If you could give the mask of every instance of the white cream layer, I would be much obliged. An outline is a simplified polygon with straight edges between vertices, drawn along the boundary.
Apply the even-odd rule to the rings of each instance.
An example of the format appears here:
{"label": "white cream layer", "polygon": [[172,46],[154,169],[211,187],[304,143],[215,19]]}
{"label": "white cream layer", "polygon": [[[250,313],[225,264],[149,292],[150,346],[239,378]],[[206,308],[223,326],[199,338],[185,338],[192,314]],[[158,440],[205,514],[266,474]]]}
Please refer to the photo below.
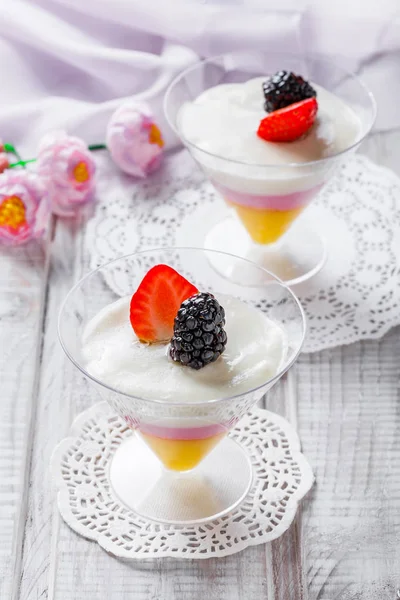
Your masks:
{"label": "white cream layer", "polygon": [[268,115],[263,108],[264,101],[262,87],[265,77],[250,80],[242,84],[224,84],[205,90],[193,103],[187,103],[182,107],[179,120],[179,127],[186,138],[204,150],[236,160],[257,164],[282,164],[314,161],[344,150],[354,143],[360,130],[360,122],[355,112],[339,97],[317,85],[312,84],[317,92],[318,110],[317,117],[314,125],[306,137],[289,143],[276,143],[263,141],[256,134],[260,121]]}
{"label": "white cream layer", "polygon": [[226,312],[226,329],[228,340],[226,350],[217,361],[197,371],[174,362],[168,355],[168,346],[161,344],[142,344],[137,338],[130,324],[129,315],[130,296],[123,298],[101,310],[87,325],[82,342],[82,353],[87,371],[94,377],[117,390],[142,398],[181,402],[196,402],[230,396],[246,392],[263,384],[278,372],[284,360],[287,350],[287,342],[285,332],[262,312],[233,297],[219,295],[218,298]]}
{"label": "white cream layer", "polygon": [[[192,147],[193,154],[216,182],[240,192],[255,194],[286,194],[313,187],[323,182],[331,166],[329,162],[316,167],[281,168],[293,163],[308,163],[334,155],[352,146],[361,136],[361,123],[355,111],[339,97],[318,85],[312,84],[317,91],[318,111],[315,123],[305,137],[289,143],[276,143],[263,140],[256,135],[260,121],[268,115],[263,108],[264,101],[262,86],[265,77],[259,77],[240,84],[222,84],[206,90],[193,101],[183,105],[178,116],[178,127],[184,138],[201,149],[229,160],[238,161],[244,164],[230,163],[200,152]],[[264,169],[254,165],[265,165]]]}

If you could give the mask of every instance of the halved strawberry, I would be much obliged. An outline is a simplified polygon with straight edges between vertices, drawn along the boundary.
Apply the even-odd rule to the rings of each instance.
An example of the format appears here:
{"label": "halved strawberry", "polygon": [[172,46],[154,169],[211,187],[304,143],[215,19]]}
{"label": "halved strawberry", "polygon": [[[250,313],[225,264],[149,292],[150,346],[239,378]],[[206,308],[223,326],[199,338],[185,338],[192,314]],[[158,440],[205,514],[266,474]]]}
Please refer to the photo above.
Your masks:
{"label": "halved strawberry", "polygon": [[198,292],[197,288],[172,268],[163,264],[155,266],[148,271],[131,300],[130,307],[130,318],[131,324],[138,338],[144,342],[157,342],[170,340],[173,336],[174,319],[183,301]]}
{"label": "halved strawberry", "polygon": [[318,107],[316,98],[310,98],[305,100],[292,104],[284,108],[271,112],[268,116],[261,120],[257,133],[259,137],[267,141],[276,142],[290,142],[299,138],[307,132],[313,124],[317,113]]}

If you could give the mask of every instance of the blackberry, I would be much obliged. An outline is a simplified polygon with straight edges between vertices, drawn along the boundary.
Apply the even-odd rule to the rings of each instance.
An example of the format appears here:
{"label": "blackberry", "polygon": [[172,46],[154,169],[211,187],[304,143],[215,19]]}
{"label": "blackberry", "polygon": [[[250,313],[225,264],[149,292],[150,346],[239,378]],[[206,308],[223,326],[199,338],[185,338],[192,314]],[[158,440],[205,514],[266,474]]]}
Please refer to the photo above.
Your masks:
{"label": "blackberry", "polygon": [[174,322],[174,335],[171,341],[170,354],[173,360],[195,369],[200,369],[217,359],[225,349],[227,341],[227,336],[224,329],[225,321],[225,311],[211,293],[198,293],[185,300],[180,307]]}
{"label": "blackberry", "polygon": [[264,107],[267,112],[272,112],[283,108],[292,104],[309,98],[316,97],[316,92],[310,84],[300,76],[296,75],[292,72],[280,71],[270,77],[262,84],[265,101]]}

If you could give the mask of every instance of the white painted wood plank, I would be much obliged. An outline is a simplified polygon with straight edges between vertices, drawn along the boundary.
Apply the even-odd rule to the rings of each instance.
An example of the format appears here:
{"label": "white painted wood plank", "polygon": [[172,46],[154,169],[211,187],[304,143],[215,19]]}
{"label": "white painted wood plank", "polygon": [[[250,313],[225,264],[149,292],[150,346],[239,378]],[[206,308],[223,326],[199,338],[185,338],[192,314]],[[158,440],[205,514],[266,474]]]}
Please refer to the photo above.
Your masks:
{"label": "white painted wood plank", "polygon": [[302,532],[307,564],[310,599],[350,598],[392,600],[400,583],[400,438],[400,386],[398,358],[400,354],[400,329],[392,330],[381,342],[365,342],[302,358],[298,367],[299,425],[304,450],[315,470],[317,483],[305,506]]}
{"label": "white painted wood plank", "polygon": [[2,249],[0,264],[0,375],[1,387],[0,422],[0,598],[8,599],[14,597],[15,584],[19,577],[20,561],[26,514],[26,477],[29,467],[33,432],[31,424],[34,413],[36,370],[41,344],[41,327],[46,279],[46,242],[39,244],[35,242],[23,248]]}
{"label": "white painted wood plank", "polygon": [[49,466],[49,461],[54,447],[59,440],[66,435],[72,419],[75,397],[72,397],[72,384],[77,375],[72,364],[65,360],[57,336],[57,317],[60,305],[69,289],[80,274],[80,261],[76,267],[76,260],[79,255],[80,231],[78,223],[59,222],[56,227],[55,236],[52,246],[46,316],[43,326],[45,335],[41,362],[38,373],[40,380],[35,417],[33,448],[30,472],[25,484],[29,492],[22,560],[22,571],[21,578],[18,582],[18,598],[38,598],[51,597],[51,589],[57,576],[57,566],[59,518],[52,493]]}

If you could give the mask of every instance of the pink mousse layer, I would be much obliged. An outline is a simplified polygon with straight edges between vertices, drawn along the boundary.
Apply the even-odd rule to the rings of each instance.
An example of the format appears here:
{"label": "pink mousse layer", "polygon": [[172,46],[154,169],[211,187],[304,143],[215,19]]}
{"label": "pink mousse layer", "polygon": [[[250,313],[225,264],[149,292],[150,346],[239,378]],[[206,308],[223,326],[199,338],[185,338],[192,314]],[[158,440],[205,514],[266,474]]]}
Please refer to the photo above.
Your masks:
{"label": "pink mousse layer", "polygon": [[227,432],[227,427],[221,424],[213,424],[196,427],[168,427],[152,424],[141,423],[139,429],[141,433],[165,439],[182,440],[187,440],[204,439]]}
{"label": "pink mousse layer", "polygon": [[238,192],[213,181],[214,186],[225,199],[233,203],[258,209],[267,210],[274,210],[285,211],[300,208],[306,206],[322,188],[324,184],[320,184],[309,189],[283,195],[256,195]]}

